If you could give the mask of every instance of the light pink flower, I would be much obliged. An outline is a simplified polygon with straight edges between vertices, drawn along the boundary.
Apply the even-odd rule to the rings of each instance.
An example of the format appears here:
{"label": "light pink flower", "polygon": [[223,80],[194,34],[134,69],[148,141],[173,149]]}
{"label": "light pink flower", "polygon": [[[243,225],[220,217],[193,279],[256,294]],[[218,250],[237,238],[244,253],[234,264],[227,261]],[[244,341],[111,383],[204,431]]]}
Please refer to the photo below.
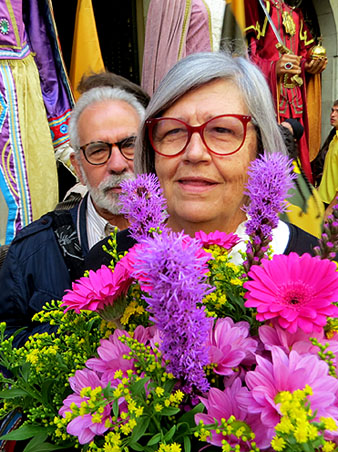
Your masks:
{"label": "light pink flower", "polygon": [[[123,356],[129,354],[130,348],[121,342],[118,338],[123,335],[130,337],[130,336],[126,331],[120,330],[115,330],[113,334],[107,339],[102,339],[97,350],[99,358],[91,358],[86,362],[86,366],[99,374],[102,382],[105,386],[110,382],[114,387],[114,381],[118,384],[120,380],[114,380],[114,376],[117,370],[122,370],[123,374],[123,378],[127,376],[127,370],[134,369],[134,359],[124,359]],[[133,338],[140,342],[145,344],[149,342],[156,331],[154,327],[150,328],[145,328],[142,326],[138,326],[134,332]]]}
{"label": "light pink flower", "polygon": [[218,364],[214,371],[216,373],[222,375],[230,375],[234,373],[233,369],[241,364],[249,365],[255,362],[254,354],[257,347],[257,341],[249,336],[249,323],[242,321],[235,324],[231,318],[222,318],[217,320],[214,328],[210,331],[209,340],[209,350],[210,362]]}
{"label": "light pink flower", "polygon": [[338,274],[335,263],[325,259],[321,260],[306,254],[300,256],[294,253],[287,255],[274,255],[272,260],[263,259],[261,266],[253,266],[249,274],[250,280],[243,285],[247,290],[245,306],[257,308],[257,320],[262,321],[276,318],[281,327],[287,329],[290,333],[296,332],[299,327],[305,332],[320,331],[325,324],[328,316],[338,317],[338,308],[331,303],[338,301]]}
{"label": "light pink flower", "polygon": [[212,245],[217,245],[224,248],[228,250],[237,244],[241,240],[236,234],[230,233],[228,234],[217,230],[208,234],[203,231],[196,232],[194,237],[202,242],[202,247],[207,248]]}
{"label": "light pink flower", "polygon": [[[70,435],[77,436],[80,444],[88,444],[97,435],[101,435],[109,429],[105,427],[105,422],[107,419],[111,420],[110,414],[111,412],[111,407],[108,403],[104,408],[103,414],[101,412],[102,420],[100,423],[92,423],[92,414],[84,414],[83,416],[79,416],[70,421],[67,427],[67,431]],[[74,393],[70,395],[64,400],[63,405],[59,411],[59,415],[66,417],[66,413],[72,411],[70,408],[71,404],[75,403],[80,408],[83,401],[89,400],[89,397],[80,397],[81,389],[89,387],[92,389],[99,387],[105,388],[105,386],[96,373],[85,368],[85,369],[76,371],[74,377],[70,377],[69,380],[70,385]]]}
{"label": "light pink flower", "polygon": [[338,380],[328,374],[328,366],[326,362],[320,360],[317,356],[309,354],[301,355],[292,350],[288,356],[280,347],[271,347],[272,361],[256,355],[257,365],[254,371],[249,371],[245,379],[249,392],[241,394],[238,400],[241,407],[246,407],[250,413],[259,415],[269,442],[274,434],[274,427],[280,420],[279,406],[276,402],[276,396],[282,391],[288,391],[292,392],[298,389],[304,389],[306,383],[313,389],[313,395],[309,397],[312,411],[316,414],[316,419],[322,416],[331,417],[338,422],[338,406],[337,402],[338,388]]}
{"label": "light pink flower", "polygon": [[105,306],[112,305],[119,296],[127,291],[133,279],[131,278],[128,267],[122,263],[118,263],[113,271],[104,265],[95,272],[90,269],[88,277],[83,277],[72,284],[72,290],[67,290],[67,293],[63,297],[61,306],[67,306],[65,312],[73,308],[77,314],[82,310],[89,310],[94,311],[103,310]]}
{"label": "light pink flower", "polygon": [[[207,398],[201,397],[199,398],[207,410],[207,413],[199,413],[195,415],[195,421],[197,425],[202,420],[205,424],[213,424],[216,420],[220,423],[222,418],[227,419],[233,415],[237,420],[245,422],[254,432],[256,436],[255,441],[260,448],[268,444],[264,440],[264,435],[260,435],[260,427],[263,431],[261,423],[257,422],[258,418],[257,416],[249,414],[245,406],[240,406],[238,401],[241,394],[245,400],[248,389],[242,386],[239,378],[235,378],[233,384],[222,391],[217,388],[213,387],[208,391]],[[212,431],[212,438],[207,441],[221,448],[223,439],[227,439],[233,447],[237,444],[241,445],[241,451],[251,450],[251,447],[249,447],[233,435],[225,437],[220,433],[216,433],[216,431]]]}

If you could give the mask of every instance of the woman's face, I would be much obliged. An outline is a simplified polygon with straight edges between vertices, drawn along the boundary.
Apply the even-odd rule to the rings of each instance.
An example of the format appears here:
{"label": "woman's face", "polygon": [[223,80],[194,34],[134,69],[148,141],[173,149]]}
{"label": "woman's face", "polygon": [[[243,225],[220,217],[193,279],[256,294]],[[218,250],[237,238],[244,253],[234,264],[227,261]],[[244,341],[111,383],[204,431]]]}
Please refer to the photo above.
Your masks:
{"label": "woman's face", "polygon": [[[193,235],[196,231],[203,230],[208,233],[217,230],[228,232],[234,232],[239,224],[245,220],[245,215],[241,209],[245,197],[243,193],[247,178],[247,171],[249,163],[256,157],[257,144],[256,133],[253,125],[249,121],[244,143],[240,150],[232,155],[220,156],[209,153],[202,141],[199,133],[193,133],[190,142],[183,153],[177,156],[170,158],[155,153],[155,169],[167,200],[169,216],[168,225],[175,231],[183,230],[188,234]],[[232,81],[216,80],[185,94],[168,109],[161,116],[180,119],[193,126],[199,125],[216,116],[227,114],[236,114],[249,115],[248,109],[237,86]]]}

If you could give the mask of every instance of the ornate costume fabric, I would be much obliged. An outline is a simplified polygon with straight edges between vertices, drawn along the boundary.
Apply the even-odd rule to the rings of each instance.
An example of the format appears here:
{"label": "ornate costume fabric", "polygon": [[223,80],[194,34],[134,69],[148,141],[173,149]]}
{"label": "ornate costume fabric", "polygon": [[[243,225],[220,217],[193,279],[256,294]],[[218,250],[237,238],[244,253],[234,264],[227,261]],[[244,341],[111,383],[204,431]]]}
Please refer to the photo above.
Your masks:
{"label": "ornate costume fabric", "polygon": [[151,0],[148,11],[146,28],[142,80],[142,86],[149,95],[153,93],[164,76],[175,63],[180,59],[192,53],[212,50],[212,40],[210,16],[207,4],[204,0]]}
{"label": "ornate costume fabric", "polygon": [[[301,66],[303,83],[301,87],[297,85],[291,88],[284,85],[283,80],[278,80],[276,73],[276,64],[280,57],[280,54],[276,47],[278,41],[258,1],[250,1],[246,8],[246,35],[248,40],[250,57],[254,63],[260,67],[266,77],[275,101],[278,118],[280,122],[290,117],[299,119],[305,129],[305,133],[299,142],[300,152],[300,158],[303,169],[309,180],[312,181],[309,152],[309,131],[314,132],[309,126],[309,117],[313,117],[307,109],[309,105],[313,108],[318,105],[318,99],[314,102],[313,97],[319,95],[317,82],[317,90],[313,90],[312,83],[310,88],[312,99],[307,99],[308,80],[306,76],[304,66],[309,49],[313,46],[314,41],[303,19],[302,12],[298,9],[291,8],[283,1],[277,0],[265,1],[266,8],[277,30],[284,45],[294,54],[302,57]],[[317,123],[318,119],[318,109],[317,111]]]}
{"label": "ornate costume fabric", "polygon": [[55,155],[53,151],[66,155],[65,160],[68,160],[69,148],[68,128],[67,124],[72,106],[72,97],[58,46],[56,30],[52,15],[51,5],[49,1],[27,0],[5,0],[0,3],[0,155],[0,244],[10,243],[17,232],[32,221],[55,207],[58,200],[58,188]]}

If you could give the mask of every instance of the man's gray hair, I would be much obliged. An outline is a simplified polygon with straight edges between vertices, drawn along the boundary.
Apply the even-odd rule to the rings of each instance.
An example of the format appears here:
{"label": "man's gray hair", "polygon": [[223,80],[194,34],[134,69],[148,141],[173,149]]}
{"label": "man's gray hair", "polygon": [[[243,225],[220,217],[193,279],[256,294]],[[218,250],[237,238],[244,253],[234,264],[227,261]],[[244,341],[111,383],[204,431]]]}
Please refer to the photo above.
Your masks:
{"label": "man's gray hair", "polygon": [[141,125],[141,131],[137,140],[134,164],[136,173],[155,173],[155,155],[150,143],[145,123],[147,119],[158,117],[181,97],[188,92],[212,81],[220,79],[233,82],[239,89],[247,106],[253,122],[257,131],[258,141],[258,154],[265,150],[269,153],[280,152],[287,154],[285,146],[275,118],[276,117],[272,97],[264,75],[253,63],[242,57],[234,57],[222,52],[217,53],[205,52],[191,55],[179,61],[166,75],[153,95],[147,108],[145,117]]}
{"label": "man's gray hair", "polygon": [[69,131],[70,143],[74,151],[77,152],[79,148],[80,142],[78,132],[78,125],[79,117],[86,108],[94,104],[107,101],[115,101],[119,100],[124,101],[134,108],[139,116],[141,121],[144,117],[145,113],[145,109],[135,97],[135,96],[119,88],[113,88],[104,86],[102,87],[96,87],[89,90],[82,94],[71,113],[69,124]]}

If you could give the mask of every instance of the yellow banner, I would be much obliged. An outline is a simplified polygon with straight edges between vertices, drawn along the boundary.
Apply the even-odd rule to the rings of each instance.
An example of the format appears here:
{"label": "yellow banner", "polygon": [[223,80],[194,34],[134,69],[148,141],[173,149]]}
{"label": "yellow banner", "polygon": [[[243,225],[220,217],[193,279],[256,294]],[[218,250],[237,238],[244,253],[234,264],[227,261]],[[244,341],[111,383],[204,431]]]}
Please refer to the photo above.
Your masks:
{"label": "yellow banner", "polygon": [[101,53],[99,41],[97,33],[95,18],[91,0],[78,0],[77,7],[73,42],[70,73],[70,80],[75,99],[79,98],[79,94],[76,90],[78,84],[82,76],[86,73],[95,72],[99,72],[104,70],[104,65]]}

